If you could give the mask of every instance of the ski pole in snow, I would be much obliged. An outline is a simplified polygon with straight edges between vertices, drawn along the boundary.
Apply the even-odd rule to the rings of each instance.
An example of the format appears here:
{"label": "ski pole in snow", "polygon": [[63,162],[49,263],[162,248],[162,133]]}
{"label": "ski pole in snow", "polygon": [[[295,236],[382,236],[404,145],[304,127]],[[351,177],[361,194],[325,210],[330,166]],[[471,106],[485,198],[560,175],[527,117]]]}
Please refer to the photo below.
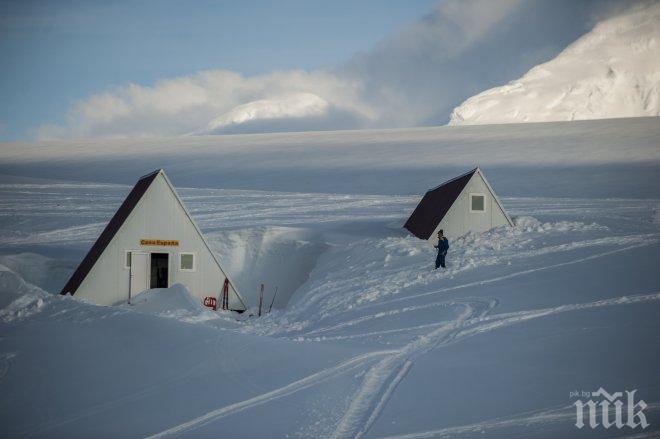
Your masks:
{"label": "ski pole in snow", "polygon": [[258,316],[261,317],[262,313],[262,308],[264,289],[264,284],[262,283],[261,285],[260,292],[259,309]]}
{"label": "ski pole in snow", "polygon": [[274,294],[272,300],[270,304],[268,313],[270,313],[276,296],[278,289],[278,287],[276,286]]}

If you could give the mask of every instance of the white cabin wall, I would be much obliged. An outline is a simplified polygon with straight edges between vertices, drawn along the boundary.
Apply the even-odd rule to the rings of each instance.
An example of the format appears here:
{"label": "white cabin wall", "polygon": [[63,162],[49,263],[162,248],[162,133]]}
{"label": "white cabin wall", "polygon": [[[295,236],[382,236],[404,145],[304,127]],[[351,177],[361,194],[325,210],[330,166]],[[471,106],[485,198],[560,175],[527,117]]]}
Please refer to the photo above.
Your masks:
{"label": "white cabin wall", "polygon": [[467,211],[468,207],[466,201],[466,197],[461,193],[434,231],[429,241],[431,241],[435,246],[437,243],[437,236],[438,230],[442,229],[445,237],[452,238],[461,236],[467,232],[466,224],[467,218]]}
{"label": "white cabin wall", "polygon": [[76,292],[75,297],[100,305],[112,305],[118,303],[120,294],[122,290],[128,290],[128,273],[126,276],[126,286],[121,289],[116,273],[118,270],[115,255],[117,251],[115,242],[108,245],[95,265],[84,279]]}
{"label": "white cabin wall", "polygon": [[[124,267],[125,251],[169,254],[169,286],[178,283],[183,284],[193,296],[202,301],[205,296],[217,297],[219,306],[225,274],[216,262],[213,256],[162,175],[158,175],[147,190],[80,286],[74,297],[105,305],[111,305],[127,302],[129,289],[129,270]],[[195,272],[179,271],[179,252],[190,252],[195,254]],[[140,239],[179,240],[179,246],[140,246]],[[234,289],[230,285],[230,308],[242,308]]]}
{"label": "white cabin wall", "polygon": [[[437,244],[437,231],[443,228],[445,237],[452,238],[456,238],[462,236],[470,231],[477,232],[484,232],[493,228],[509,224],[507,218],[489,189],[479,172],[475,172],[463,190],[433,233],[429,240],[433,245]],[[470,193],[476,193],[485,195],[485,212],[470,212]]]}

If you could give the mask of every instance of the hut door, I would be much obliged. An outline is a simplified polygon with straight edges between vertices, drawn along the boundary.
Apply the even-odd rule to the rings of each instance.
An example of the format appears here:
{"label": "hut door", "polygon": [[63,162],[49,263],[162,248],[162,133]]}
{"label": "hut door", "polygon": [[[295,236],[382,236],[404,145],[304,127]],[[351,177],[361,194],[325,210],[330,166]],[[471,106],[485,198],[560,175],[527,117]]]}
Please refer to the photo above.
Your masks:
{"label": "hut door", "polygon": [[150,288],[168,288],[168,279],[169,255],[166,253],[151,253],[150,283]]}
{"label": "hut door", "polygon": [[130,275],[130,292],[132,297],[149,288],[148,282],[149,262],[149,255],[146,253],[138,253],[134,252],[131,254]]}

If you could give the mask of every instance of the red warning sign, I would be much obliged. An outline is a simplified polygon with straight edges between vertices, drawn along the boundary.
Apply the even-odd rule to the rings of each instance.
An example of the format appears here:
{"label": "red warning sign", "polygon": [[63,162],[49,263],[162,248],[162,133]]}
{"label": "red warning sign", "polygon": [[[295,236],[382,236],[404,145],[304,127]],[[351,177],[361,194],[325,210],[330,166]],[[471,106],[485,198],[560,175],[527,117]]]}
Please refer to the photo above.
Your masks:
{"label": "red warning sign", "polygon": [[203,302],[204,306],[211,308],[215,311],[216,309],[217,311],[217,302],[216,298],[212,297],[205,297]]}

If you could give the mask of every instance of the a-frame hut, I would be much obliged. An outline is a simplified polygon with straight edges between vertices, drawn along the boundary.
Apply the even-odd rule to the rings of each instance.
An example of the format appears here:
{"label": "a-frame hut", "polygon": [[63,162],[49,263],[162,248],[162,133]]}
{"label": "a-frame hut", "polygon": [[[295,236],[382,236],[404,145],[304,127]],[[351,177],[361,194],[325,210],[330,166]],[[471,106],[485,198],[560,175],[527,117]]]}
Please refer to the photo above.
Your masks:
{"label": "a-frame hut", "polygon": [[468,172],[427,191],[405,224],[404,227],[417,237],[421,239],[434,241],[438,230],[442,229],[446,237],[458,237],[470,232],[484,232],[495,227],[513,224],[479,166]]}
{"label": "a-frame hut", "polygon": [[244,311],[246,306],[235,285],[224,270],[163,170],[161,169],[141,177],[110,221],[62,290],[60,294],[70,294],[90,302],[103,305],[112,305],[125,303],[139,293],[152,288],[167,288],[176,283],[183,284],[194,297],[202,301],[207,297],[215,297],[218,305],[222,304],[223,292],[226,284],[229,309]]}

